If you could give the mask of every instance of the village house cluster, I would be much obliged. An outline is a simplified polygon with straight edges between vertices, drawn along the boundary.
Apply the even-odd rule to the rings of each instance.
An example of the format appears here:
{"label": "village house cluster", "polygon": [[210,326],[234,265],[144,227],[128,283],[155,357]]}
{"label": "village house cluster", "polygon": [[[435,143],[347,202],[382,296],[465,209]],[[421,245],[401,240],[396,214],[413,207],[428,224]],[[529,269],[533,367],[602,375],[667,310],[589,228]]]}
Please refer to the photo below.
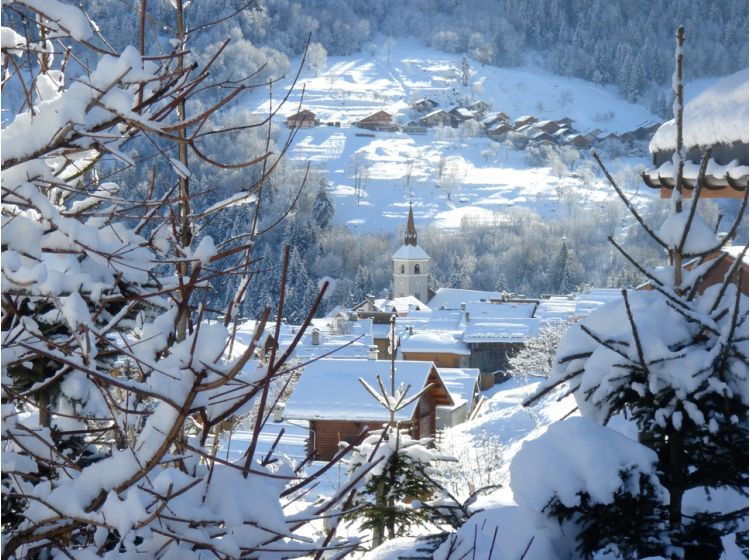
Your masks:
{"label": "village house cluster", "polygon": [[[401,132],[409,134],[426,134],[429,129],[439,127],[457,128],[470,122],[475,124],[474,129],[497,141],[503,141],[511,134],[525,142],[555,145],[569,145],[582,150],[603,142],[614,141],[627,144],[648,140],[659,126],[659,123],[645,123],[634,130],[620,133],[604,132],[598,128],[584,133],[577,131],[573,124],[573,120],[567,117],[562,117],[556,120],[541,120],[533,115],[524,115],[513,119],[505,112],[491,112],[489,104],[482,100],[459,104],[447,109],[440,108],[438,102],[429,98],[423,98],[410,105],[415,118],[402,125],[398,123],[395,115],[384,110],[379,110],[351,124],[359,128],[375,132]],[[340,121],[324,122],[318,119],[315,113],[306,108],[286,118],[286,123],[289,129],[308,128],[323,125],[341,127]]]}
{"label": "village house cluster", "polygon": [[[481,391],[504,379],[509,359],[546,325],[585,316],[598,307],[622,297],[619,290],[597,289],[581,294],[528,298],[506,293],[444,288],[432,293],[428,286],[430,256],[419,245],[411,205],[403,244],[393,255],[393,292],[385,298],[370,296],[350,309],[336,308],[326,318],[316,319],[292,355],[302,373],[289,398],[275,408],[276,420],[303,422],[308,428],[308,452],[317,459],[330,459],[340,448],[341,442],[358,443],[365,429],[377,429],[389,420],[387,411],[358,383],[360,378],[377,387],[377,378],[387,380],[394,365],[397,383],[410,385],[414,393],[429,384],[430,389],[408,407],[400,411],[396,419],[416,437],[432,437],[441,429],[455,425],[474,415],[482,403]],[[748,186],[748,143],[746,121],[734,114],[747,106],[747,77],[735,75],[719,86],[721,96],[708,91],[688,104],[685,110],[686,193],[695,186],[703,146],[712,147],[702,196],[745,198]],[[443,112],[433,100],[423,99],[414,104],[413,110],[425,114],[415,126],[456,126],[463,119],[481,119],[489,136],[515,131],[549,143],[561,138],[583,148],[594,140],[590,135],[579,141],[569,119],[542,122],[532,116],[521,117],[512,122],[504,112],[486,116],[489,106],[481,102]],[[643,173],[644,183],[668,197],[673,189],[674,121],[667,122],[658,129],[649,143],[653,165]],[[685,269],[701,270],[700,290],[721,282],[730,269],[741,266],[747,279],[749,258],[741,247],[727,247],[719,252],[685,263]],[[284,324],[277,341],[269,328],[262,338],[258,358],[261,362],[271,347],[288,348],[301,327]],[[390,113],[379,111],[354,124],[375,131],[399,131]],[[307,127],[320,125],[312,111],[303,110],[287,120],[290,127]],[[254,333],[255,321],[241,325],[239,332]],[[654,129],[650,126],[637,129],[637,139]],[[747,282],[741,289],[747,295]]]}
{"label": "village house cluster", "polygon": [[[601,289],[582,294],[531,299],[505,293],[446,288],[431,293],[427,284],[431,257],[418,245],[413,211],[410,206],[404,243],[392,256],[394,295],[382,298],[371,296],[350,308],[335,308],[324,318],[313,320],[312,328],[305,332],[292,357],[302,372],[288,399],[275,409],[276,420],[306,423],[309,428],[308,450],[317,460],[329,459],[339,450],[339,443],[358,443],[364,429],[379,429],[388,419],[388,412],[374,400],[359,382],[360,377],[376,388],[378,376],[386,383],[391,371],[391,328],[394,335],[396,383],[410,385],[412,394],[430,384],[430,389],[410,406],[400,411],[397,419],[416,437],[434,437],[439,430],[461,423],[474,414],[481,403],[481,392],[506,379],[508,359],[546,325],[585,315],[607,302],[621,297],[618,290]],[[264,333],[260,342],[258,359],[262,361],[273,346],[285,351],[299,333],[300,326],[284,324],[276,341],[271,327]],[[250,321],[240,326],[240,333],[254,333],[256,322]]]}

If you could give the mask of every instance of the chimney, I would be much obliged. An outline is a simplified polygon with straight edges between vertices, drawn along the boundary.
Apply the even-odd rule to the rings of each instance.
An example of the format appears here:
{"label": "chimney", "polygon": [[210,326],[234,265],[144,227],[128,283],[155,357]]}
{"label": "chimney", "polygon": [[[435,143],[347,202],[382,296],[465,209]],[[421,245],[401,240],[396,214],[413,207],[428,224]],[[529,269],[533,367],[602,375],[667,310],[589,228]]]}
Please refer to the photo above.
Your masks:
{"label": "chimney", "polygon": [[370,345],[368,348],[368,360],[377,360],[378,356],[378,347],[375,345]]}
{"label": "chimney", "polygon": [[312,345],[319,346],[320,344],[320,331],[317,327],[312,330]]}
{"label": "chimney", "polygon": [[460,309],[463,311],[467,310],[466,309],[466,303],[464,302],[463,301],[460,305]]}
{"label": "chimney", "polygon": [[375,302],[375,296],[371,294],[367,294],[366,297],[366,299],[369,304],[374,306]]}

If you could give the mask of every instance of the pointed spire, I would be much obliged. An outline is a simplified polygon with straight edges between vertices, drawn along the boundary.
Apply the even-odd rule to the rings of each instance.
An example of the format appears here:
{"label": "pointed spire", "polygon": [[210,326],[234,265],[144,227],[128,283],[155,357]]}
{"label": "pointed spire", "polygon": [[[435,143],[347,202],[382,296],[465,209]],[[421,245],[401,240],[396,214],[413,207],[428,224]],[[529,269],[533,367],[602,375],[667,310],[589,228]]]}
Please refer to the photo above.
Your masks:
{"label": "pointed spire", "polygon": [[409,210],[407,226],[404,244],[416,246],[417,244],[417,234],[414,223],[414,220],[411,201]]}

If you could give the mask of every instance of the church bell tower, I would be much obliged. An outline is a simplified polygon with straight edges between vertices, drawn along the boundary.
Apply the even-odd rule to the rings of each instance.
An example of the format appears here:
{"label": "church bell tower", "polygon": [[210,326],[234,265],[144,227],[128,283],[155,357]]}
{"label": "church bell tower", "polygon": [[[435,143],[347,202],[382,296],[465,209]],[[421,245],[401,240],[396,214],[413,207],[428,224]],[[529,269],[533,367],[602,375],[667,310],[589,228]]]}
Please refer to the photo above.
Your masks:
{"label": "church bell tower", "polygon": [[424,303],[428,302],[428,279],[430,256],[417,244],[417,234],[414,222],[413,210],[410,204],[404,243],[392,256],[394,269],[393,297],[413,296]]}

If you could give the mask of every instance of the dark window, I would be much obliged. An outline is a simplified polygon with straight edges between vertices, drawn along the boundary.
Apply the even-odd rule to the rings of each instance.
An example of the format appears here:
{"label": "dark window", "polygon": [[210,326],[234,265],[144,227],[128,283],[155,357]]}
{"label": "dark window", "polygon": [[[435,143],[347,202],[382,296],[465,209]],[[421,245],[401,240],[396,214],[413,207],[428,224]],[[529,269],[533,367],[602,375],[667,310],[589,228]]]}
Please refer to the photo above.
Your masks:
{"label": "dark window", "polygon": [[415,264],[414,270],[415,274],[419,274],[420,272],[420,268],[419,264]]}
{"label": "dark window", "polygon": [[405,266],[402,264],[400,268],[400,271],[402,274],[405,273]]}

